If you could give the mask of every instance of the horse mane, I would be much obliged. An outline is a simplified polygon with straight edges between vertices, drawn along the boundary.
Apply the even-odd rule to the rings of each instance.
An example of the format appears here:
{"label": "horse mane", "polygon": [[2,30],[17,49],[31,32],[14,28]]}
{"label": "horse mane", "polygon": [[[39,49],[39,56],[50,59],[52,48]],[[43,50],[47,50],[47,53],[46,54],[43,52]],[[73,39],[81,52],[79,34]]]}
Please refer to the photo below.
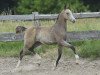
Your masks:
{"label": "horse mane", "polygon": [[58,14],[57,19],[58,20],[60,14]]}

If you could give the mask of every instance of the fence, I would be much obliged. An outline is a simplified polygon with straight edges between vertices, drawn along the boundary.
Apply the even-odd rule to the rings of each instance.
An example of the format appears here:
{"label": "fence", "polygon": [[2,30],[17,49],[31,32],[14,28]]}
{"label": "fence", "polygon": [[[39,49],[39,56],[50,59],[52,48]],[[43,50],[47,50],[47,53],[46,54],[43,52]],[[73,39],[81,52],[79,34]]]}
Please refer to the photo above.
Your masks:
{"label": "fence", "polygon": [[[15,20],[20,21],[20,20],[25,21],[37,20],[46,19],[50,19],[48,20],[52,19],[53,20],[57,18],[58,14],[40,14],[37,12],[33,12],[32,14],[28,15],[1,15],[0,17],[0,21],[10,20],[14,20],[17,21]],[[74,17],[78,19],[79,18],[100,18],[100,12],[88,12],[86,13],[73,13]]]}
{"label": "fence", "polygon": [[[55,20],[57,18],[58,14],[39,14],[36,12],[34,13],[33,13],[30,15],[7,15],[3,16],[5,15],[0,16],[0,21],[12,20],[17,21],[25,21],[40,20],[44,19]],[[73,31],[75,32],[67,32],[68,40],[69,41],[83,40],[92,39],[100,39],[100,31],[87,31],[77,32]],[[19,41],[23,40],[23,34],[19,34],[18,37],[17,35],[15,39],[14,36],[15,38],[15,33],[11,33],[7,32],[9,33],[0,33],[0,41]],[[74,13],[75,18],[79,19],[80,18],[100,18],[100,12],[89,12],[87,13]]]}

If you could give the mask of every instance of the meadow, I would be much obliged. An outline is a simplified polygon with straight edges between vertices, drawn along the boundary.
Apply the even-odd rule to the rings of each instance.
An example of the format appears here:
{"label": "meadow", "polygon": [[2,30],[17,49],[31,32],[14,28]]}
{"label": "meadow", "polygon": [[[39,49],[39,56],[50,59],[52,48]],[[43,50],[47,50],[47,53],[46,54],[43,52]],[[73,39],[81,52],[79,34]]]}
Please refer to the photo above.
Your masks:
{"label": "meadow", "polygon": [[[96,58],[100,57],[100,48],[99,43],[100,45],[100,40],[83,40],[85,41],[81,41],[71,42],[71,44],[75,46],[78,53],[81,57],[85,58],[89,57],[92,58]],[[68,21],[67,30],[70,31],[85,31],[96,30],[100,30],[100,18],[90,18],[86,19],[77,19],[76,23],[74,23],[74,24]],[[6,57],[9,56],[18,56],[20,51],[23,46],[23,41],[18,41],[16,42],[0,42],[0,56]],[[29,26],[34,25],[34,22],[33,21],[0,21],[0,32],[15,32],[16,25],[17,26],[21,25],[19,26],[31,27]],[[35,49],[35,51],[42,55],[43,54],[47,53],[48,52],[52,51],[51,53],[55,52],[56,49],[57,51],[57,46],[55,45],[44,45],[39,48]],[[56,21],[47,21],[43,20],[39,22],[42,24],[40,25],[48,27],[52,26],[55,22]],[[64,48],[63,52],[64,54],[65,55],[69,57],[73,57],[74,56],[72,51],[69,49]]]}

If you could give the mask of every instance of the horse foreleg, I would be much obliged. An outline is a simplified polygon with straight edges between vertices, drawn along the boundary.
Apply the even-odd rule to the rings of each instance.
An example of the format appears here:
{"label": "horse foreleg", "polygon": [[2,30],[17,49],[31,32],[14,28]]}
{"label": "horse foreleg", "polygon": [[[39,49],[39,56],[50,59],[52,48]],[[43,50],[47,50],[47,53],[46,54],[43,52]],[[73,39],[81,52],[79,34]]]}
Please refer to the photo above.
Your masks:
{"label": "horse foreleg", "polygon": [[78,61],[79,57],[77,53],[76,54],[76,50],[74,46],[65,41],[63,41],[60,43],[64,46],[72,49],[75,55],[76,61],[77,65],[78,63]]}
{"label": "horse foreleg", "polygon": [[62,54],[62,46],[60,44],[58,47],[58,57],[56,61],[56,68],[57,66]]}

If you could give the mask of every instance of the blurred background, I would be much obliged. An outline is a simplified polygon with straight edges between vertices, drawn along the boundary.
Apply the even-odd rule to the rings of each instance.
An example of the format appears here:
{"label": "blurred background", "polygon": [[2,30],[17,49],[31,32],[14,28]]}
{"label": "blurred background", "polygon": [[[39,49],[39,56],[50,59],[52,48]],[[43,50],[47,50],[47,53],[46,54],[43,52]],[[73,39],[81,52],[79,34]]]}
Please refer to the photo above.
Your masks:
{"label": "blurred background", "polygon": [[91,12],[95,11],[96,12],[100,11],[100,0],[0,0],[0,14],[29,14],[33,12],[38,11],[40,13],[45,13],[43,14],[50,13],[56,13],[60,12],[65,4],[66,4],[73,10],[71,11],[78,12],[86,12],[84,11],[90,12],[91,10]]}

